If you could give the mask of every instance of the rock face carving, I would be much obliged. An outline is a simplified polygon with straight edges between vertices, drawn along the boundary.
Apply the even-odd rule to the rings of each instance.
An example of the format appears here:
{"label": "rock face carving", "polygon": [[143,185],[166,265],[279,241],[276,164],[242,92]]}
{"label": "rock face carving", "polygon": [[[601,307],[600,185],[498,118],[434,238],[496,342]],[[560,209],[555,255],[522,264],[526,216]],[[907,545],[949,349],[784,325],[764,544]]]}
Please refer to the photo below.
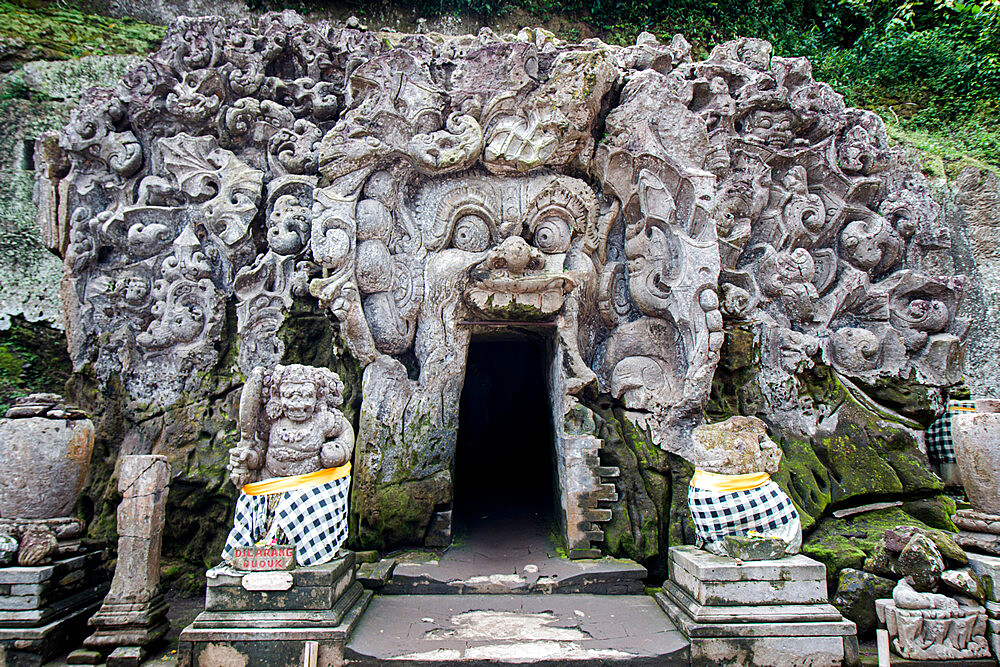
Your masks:
{"label": "rock face carving", "polygon": [[[113,90],[97,93],[77,111],[59,139],[71,169],[65,180],[67,218],[53,225],[70,230],[64,286],[71,356],[78,370],[89,364],[101,383],[116,377],[133,400],[164,406],[201,394],[200,377],[233,362],[241,374],[284,360],[283,322],[296,304],[321,303],[360,369],[363,398],[358,425],[354,503],[360,541],[376,547],[420,538],[432,520],[449,515],[458,405],[473,322],[545,322],[555,325],[551,382],[557,453],[590,462],[586,512],[566,512],[569,548],[589,547],[608,511],[597,507],[600,466],[598,434],[573,427],[593,390],[623,405],[625,417],[667,452],[690,455],[692,429],[702,421],[727,322],[748,322],[777,343],[763,346],[768,414],[818,425],[797,394],[793,369],[821,358],[843,377],[871,384],[892,376],[943,386],[960,378],[961,278],[923,275],[920,257],[949,242],[937,225],[938,210],[921,178],[901,166],[876,115],[844,107],[841,97],[813,79],[807,60],[772,57],[770,44],[748,38],[719,45],[706,61],[693,62],[683,37],[662,45],[647,34],[625,49],[593,40],[570,45],[541,30],[435,38],[309,24],[288,11],[248,20],[178,19],[160,48]],[[237,330],[234,358],[216,344],[223,332]]]}
{"label": "rock face carving", "polygon": [[262,544],[289,544],[296,547],[298,564],[307,566],[323,563],[333,558],[347,536],[347,495],[350,484],[350,461],[355,441],[353,427],[337,409],[342,403],[343,384],[337,374],[327,369],[298,365],[277,366],[272,370],[256,367],[243,387],[239,413],[241,443],[229,451],[231,479],[241,492],[237,505],[235,525],[226,542],[223,557],[229,560],[235,549]]}
{"label": "rock face carving", "polygon": [[880,600],[876,602],[878,615],[886,624],[893,647],[904,658],[915,660],[959,660],[991,657],[986,637],[986,609],[967,598],[963,602],[939,593],[918,592],[905,580],[901,580],[896,586],[891,600]]}
{"label": "rock face carving", "polygon": [[767,436],[765,423],[754,417],[735,416],[721,423],[697,426],[693,433],[692,462],[696,469],[690,484],[688,502],[700,546],[718,555],[726,555],[725,538],[729,536],[744,536],[753,534],[780,539],[785,545],[784,553],[790,555],[798,553],[802,542],[801,521],[790,498],[770,479],[770,475],[777,472],[782,454],[780,448]]}

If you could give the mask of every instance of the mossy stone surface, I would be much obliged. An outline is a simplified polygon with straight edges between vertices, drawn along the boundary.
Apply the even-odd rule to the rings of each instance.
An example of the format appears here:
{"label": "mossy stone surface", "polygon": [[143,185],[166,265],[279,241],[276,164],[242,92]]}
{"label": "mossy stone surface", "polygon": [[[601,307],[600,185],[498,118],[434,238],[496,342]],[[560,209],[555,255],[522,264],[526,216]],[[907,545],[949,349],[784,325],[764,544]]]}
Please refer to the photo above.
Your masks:
{"label": "mossy stone surface", "polygon": [[868,512],[839,519],[831,516],[820,520],[815,530],[803,542],[802,553],[821,562],[826,565],[829,590],[834,590],[839,572],[845,568],[864,569],[864,561],[874,553],[876,545],[883,536],[885,531],[901,525],[910,525],[926,529],[925,524],[907,514],[897,507],[887,509]]}

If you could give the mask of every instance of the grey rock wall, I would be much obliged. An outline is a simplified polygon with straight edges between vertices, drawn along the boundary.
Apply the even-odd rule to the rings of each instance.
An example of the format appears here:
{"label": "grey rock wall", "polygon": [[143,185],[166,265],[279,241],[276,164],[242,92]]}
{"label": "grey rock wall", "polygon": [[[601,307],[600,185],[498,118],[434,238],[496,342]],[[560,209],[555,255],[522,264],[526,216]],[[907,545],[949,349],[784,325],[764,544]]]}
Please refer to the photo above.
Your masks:
{"label": "grey rock wall", "polygon": [[29,322],[42,322],[61,329],[61,309],[58,292],[63,262],[44,247],[36,220],[37,208],[32,200],[35,142],[44,132],[58,129],[65,124],[84,91],[91,87],[112,85],[142,59],[135,56],[91,56],[68,61],[27,63],[23,68],[0,77],[0,219],[0,331],[8,329],[14,316],[21,316]]}
{"label": "grey rock wall", "polygon": [[973,396],[1000,397],[1000,284],[1000,180],[996,173],[969,167],[962,171],[949,188],[952,199],[946,209],[948,222],[953,231],[957,269],[969,277],[963,309],[971,324],[966,344],[966,381]]}

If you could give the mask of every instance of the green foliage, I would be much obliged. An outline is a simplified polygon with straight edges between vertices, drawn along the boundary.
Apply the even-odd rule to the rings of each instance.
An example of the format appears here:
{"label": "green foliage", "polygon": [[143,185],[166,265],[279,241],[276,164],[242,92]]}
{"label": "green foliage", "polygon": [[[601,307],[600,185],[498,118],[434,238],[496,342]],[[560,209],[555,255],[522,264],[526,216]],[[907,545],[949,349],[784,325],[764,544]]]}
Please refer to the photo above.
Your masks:
{"label": "green foliage", "polygon": [[9,329],[0,332],[0,417],[17,397],[40,392],[62,393],[64,385],[70,374],[70,365],[63,333],[42,323],[30,323],[19,317],[14,317]]}
{"label": "green foliage", "polygon": [[[1000,163],[1000,123],[996,120],[1000,95],[1000,0],[976,0],[966,3],[950,0],[876,0],[868,2],[841,0],[830,24],[822,18],[812,33],[796,43],[785,44],[788,55],[806,55],[813,61],[816,78],[829,82],[851,105],[873,109],[902,131],[921,135],[925,148],[951,158],[956,154],[969,154],[993,163]],[[853,42],[837,41],[831,28],[847,10],[864,24],[864,29]]]}
{"label": "green foliage", "polygon": [[33,59],[57,60],[88,55],[113,54],[144,54],[155,50],[165,34],[166,28],[131,19],[116,19],[89,14],[61,3],[38,7],[36,3],[0,0],[0,60]]}

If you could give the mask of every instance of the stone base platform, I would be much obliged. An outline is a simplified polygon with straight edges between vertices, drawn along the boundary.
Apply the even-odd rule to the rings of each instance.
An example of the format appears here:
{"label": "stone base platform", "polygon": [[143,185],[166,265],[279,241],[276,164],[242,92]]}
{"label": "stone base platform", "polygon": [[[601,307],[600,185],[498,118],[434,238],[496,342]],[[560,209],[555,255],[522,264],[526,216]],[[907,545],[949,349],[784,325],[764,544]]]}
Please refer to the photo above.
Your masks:
{"label": "stone base platform", "polygon": [[814,666],[852,664],[858,659],[856,627],[827,602],[825,566],[802,555],[773,560],[742,562],[709,553],[693,547],[670,548],[670,577],[655,599],[677,627],[691,643],[691,664],[696,665],[727,665],[748,664],[781,667],[808,664]]}
{"label": "stone base platform", "polygon": [[37,665],[79,643],[88,632],[87,621],[97,610],[108,589],[107,577],[101,569],[102,557],[100,553],[92,552],[66,558],[47,565],[28,567],[0,567],[0,648],[6,659],[0,664],[21,666]]}
{"label": "stone base platform", "polygon": [[652,598],[644,595],[382,595],[376,596],[347,646],[346,657],[351,665],[418,665],[425,666],[530,664],[535,665],[645,665],[661,667],[690,664],[687,639],[677,631]]}
{"label": "stone base platform", "polygon": [[355,554],[350,553],[327,564],[284,572],[239,573],[226,568],[209,571],[205,609],[179,636],[178,667],[276,666],[338,666],[343,664],[345,644],[374,595],[355,580]]}

